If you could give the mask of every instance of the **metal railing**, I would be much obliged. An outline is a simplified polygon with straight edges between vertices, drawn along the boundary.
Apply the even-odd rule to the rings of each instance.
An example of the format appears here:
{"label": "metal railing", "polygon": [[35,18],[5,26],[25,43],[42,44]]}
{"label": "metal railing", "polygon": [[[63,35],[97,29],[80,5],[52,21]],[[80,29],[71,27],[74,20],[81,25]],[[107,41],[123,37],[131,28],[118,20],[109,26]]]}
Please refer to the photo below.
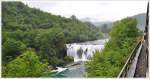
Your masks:
{"label": "metal railing", "polygon": [[[147,8],[146,20],[146,24],[144,32],[145,35],[141,38],[143,39],[139,41],[136,46],[132,51],[127,60],[125,64],[121,70],[118,76],[119,77],[126,77],[129,70],[130,65],[131,65],[134,58],[138,50],[139,49],[141,54],[141,48],[140,50],[139,47],[142,43],[142,47],[143,46],[143,44],[146,49],[145,53],[146,52],[147,53],[146,58],[147,56],[147,68],[148,70],[149,60],[148,62],[149,56],[149,49],[148,51],[149,44],[149,40],[148,42],[149,38],[149,3],[148,1]],[[145,43],[143,43],[144,40]],[[149,73],[148,71],[147,73]]]}
{"label": "metal railing", "polygon": [[122,77],[126,77],[127,75],[128,69],[129,71],[129,66],[130,66],[134,58],[139,47],[142,43],[141,44],[141,40],[139,41],[138,42],[135,47],[132,51],[127,60],[125,63],[125,64],[121,70],[118,76],[118,78]]}

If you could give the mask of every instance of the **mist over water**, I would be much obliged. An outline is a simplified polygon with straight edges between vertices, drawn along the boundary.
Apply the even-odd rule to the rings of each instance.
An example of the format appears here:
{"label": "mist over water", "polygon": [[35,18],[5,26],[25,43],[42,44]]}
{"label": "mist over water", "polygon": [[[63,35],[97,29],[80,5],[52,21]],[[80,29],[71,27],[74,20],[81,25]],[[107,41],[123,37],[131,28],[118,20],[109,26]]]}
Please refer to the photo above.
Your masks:
{"label": "mist over water", "polygon": [[87,77],[86,69],[85,65],[85,61],[91,60],[89,59],[92,58],[96,51],[101,51],[104,47],[105,43],[109,40],[107,39],[102,39],[100,40],[90,41],[79,43],[66,44],[67,50],[67,56],[73,57],[74,61],[74,62],[67,65],[66,64],[66,68],[61,68],[65,70],[60,72],[61,73],[56,74],[55,78],[56,77],[67,77],[78,78],[82,78]]}
{"label": "mist over water", "polygon": [[93,56],[96,51],[101,51],[104,47],[105,42],[109,39],[104,39],[102,40],[90,41],[82,43],[78,43],[66,44],[67,50],[67,56],[70,56],[74,58],[74,62],[83,61],[87,61]]}

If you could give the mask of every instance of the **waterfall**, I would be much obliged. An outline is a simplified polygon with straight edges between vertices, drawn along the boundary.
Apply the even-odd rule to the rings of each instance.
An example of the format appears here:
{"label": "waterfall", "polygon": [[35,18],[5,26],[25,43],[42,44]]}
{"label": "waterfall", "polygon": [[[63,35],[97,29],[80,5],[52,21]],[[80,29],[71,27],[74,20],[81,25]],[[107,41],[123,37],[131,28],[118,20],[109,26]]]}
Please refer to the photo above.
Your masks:
{"label": "waterfall", "polygon": [[[100,41],[99,39],[97,44],[94,44],[92,42],[88,43],[90,42],[86,43],[80,43],[66,44],[67,50],[67,56],[70,56],[74,58],[74,62],[83,61],[87,61],[93,56],[96,51],[102,51],[100,50],[104,48],[104,42],[106,41],[102,40]],[[95,41],[93,42],[95,43]]]}

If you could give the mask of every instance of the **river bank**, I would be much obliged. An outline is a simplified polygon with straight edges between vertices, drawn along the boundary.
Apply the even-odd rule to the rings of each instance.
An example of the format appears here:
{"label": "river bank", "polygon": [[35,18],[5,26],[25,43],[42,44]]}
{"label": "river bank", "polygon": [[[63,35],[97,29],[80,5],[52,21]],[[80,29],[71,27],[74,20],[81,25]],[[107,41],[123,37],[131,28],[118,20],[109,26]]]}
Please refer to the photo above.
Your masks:
{"label": "river bank", "polygon": [[[88,57],[92,57],[96,50],[97,52],[97,50],[100,51],[104,48],[105,43],[109,40],[107,39],[99,39],[101,40],[89,41],[88,41],[80,43],[76,43],[66,44],[67,48],[67,56],[70,56],[74,58],[74,62],[71,63],[66,65],[67,66],[62,67],[58,67],[62,69],[57,69],[56,71],[58,70],[58,72],[53,73],[53,75],[51,76],[56,77],[66,77],[83,78],[87,76],[86,73],[85,62],[89,60],[90,58]],[[63,70],[64,71],[59,71],[59,70]]]}

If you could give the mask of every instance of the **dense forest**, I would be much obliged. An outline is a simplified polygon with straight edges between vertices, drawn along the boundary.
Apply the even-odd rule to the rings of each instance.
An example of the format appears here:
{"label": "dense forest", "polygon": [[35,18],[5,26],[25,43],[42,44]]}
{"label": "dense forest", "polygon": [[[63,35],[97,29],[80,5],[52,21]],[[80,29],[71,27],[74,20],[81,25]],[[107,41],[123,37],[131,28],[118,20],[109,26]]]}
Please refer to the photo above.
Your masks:
{"label": "dense forest", "polygon": [[61,67],[73,62],[73,58],[66,55],[66,44],[69,43],[89,41],[105,38],[109,31],[109,41],[105,44],[105,48],[101,51],[97,51],[94,55],[90,60],[91,61],[86,62],[86,69],[88,77],[116,77],[127,59],[130,53],[136,44],[138,39],[139,39],[141,34],[142,34],[137,27],[137,20],[134,18],[128,17],[118,21],[114,22],[110,30],[105,23],[101,28],[96,26],[89,22],[83,22],[81,21],[73,15],[69,18],[63,17],[59,15],[54,15],[50,13],[42,11],[39,9],[29,7],[21,2],[2,2],[2,77],[44,77],[47,75],[51,74],[50,70],[56,69],[56,67],[61,66]]}
{"label": "dense forest", "polygon": [[43,75],[44,71],[55,68],[57,66],[63,66],[68,63],[72,62],[73,59],[67,56],[66,55],[66,48],[65,43],[80,42],[92,40],[95,40],[103,37],[102,33],[99,28],[95,27],[94,25],[89,22],[83,22],[79,21],[73,14],[70,18],[66,18],[58,15],[58,16],[54,15],[50,13],[44,12],[38,9],[28,7],[28,6],[20,2],[2,2],[2,76],[5,77],[28,77],[35,76],[35,77]]}
{"label": "dense forest", "polygon": [[130,53],[133,49],[137,43],[137,41],[139,38],[141,34],[142,33],[138,31],[140,30],[135,26],[137,26],[137,22],[136,19],[128,17],[116,22],[115,22],[113,27],[112,28],[111,32],[109,34],[110,37],[109,40],[106,44],[104,49],[100,52],[96,52],[96,53],[93,57],[90,62],[87,62],[87,72],[89,77],[117,77],[121,69],[125,63],[125,62],[130,54]]}

